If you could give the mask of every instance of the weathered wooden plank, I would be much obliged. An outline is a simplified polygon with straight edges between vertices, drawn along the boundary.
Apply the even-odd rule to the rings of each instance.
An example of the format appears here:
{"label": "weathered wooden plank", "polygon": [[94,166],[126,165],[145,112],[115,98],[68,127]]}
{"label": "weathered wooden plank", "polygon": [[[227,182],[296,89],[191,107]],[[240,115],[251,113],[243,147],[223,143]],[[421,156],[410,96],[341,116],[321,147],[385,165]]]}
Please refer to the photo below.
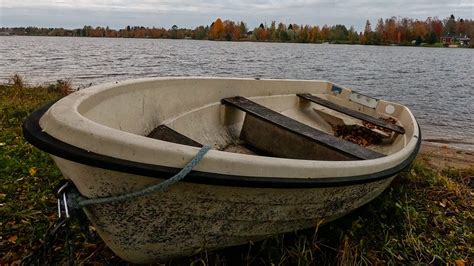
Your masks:
{"label": "weathered wooden plank", "polygon": [[[287,131],[315,142],[324,147],[341,154],[345,157],[353,159],[373,159],[386,156],[382,154],[341,139],[321,131],[297,121],[247,99],[243,97],[237,96],[236,97],[226,98],[222,100],[222,103],[228,105],[233,106],[251,115],[256,118],[263,120]],[[250,130],[262,133],[267,128],[247,128]],[[291,139],[295,140],[296,139],[290,136],[286,137],[288,141]],[[244,132],[243,138],[245,134],[249,134],[248,132]],[[274,143],[273,145],[278,145],[278,143]],[[258,147],[257,148],[262,149],[262,147]],[[267,152],[274,153],[272,151]]]}
{"label": "weathered wooden plank", "polygon": [[197,142],[192,139],[187,137],[172,129],[165,125],[161,125],[156,128],[150,133],[146,136],[148,137],[156,139],[175,143],[192,146],[198,147],[202,147],[203,145]]}
{"label": "weathered wooden plank", "polygon": [[286,129],[264,120],[256,117],[250,114],[247,114],[241,131],[240,138],[253,147],[270,155],[276,157],[296,159],[315,160],[342,161],[358,159],[346,154],[342,153],[304,136],[292,132]]}
{"label": "weathered wooden plank", "polygon": [[306,94],[297,94],[299,97],[334,110],[352,117],[371,123],[375,125],[395,132],[400,134],[404,134],[405,132],[404,128],[400,126],[393,124],[387,122],[381,119],[377,118],[371,116],[351,109],[337,104],[322,98],[310,94],[304,93]]}

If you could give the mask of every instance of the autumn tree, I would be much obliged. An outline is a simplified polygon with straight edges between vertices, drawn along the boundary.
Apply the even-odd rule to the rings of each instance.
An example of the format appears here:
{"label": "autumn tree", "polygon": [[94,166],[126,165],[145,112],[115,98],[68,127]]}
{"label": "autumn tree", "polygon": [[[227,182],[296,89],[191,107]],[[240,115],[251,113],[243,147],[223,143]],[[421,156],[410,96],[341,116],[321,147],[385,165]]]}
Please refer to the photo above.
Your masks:
{"label": "autumn tree", "polygon": [[206,38],[207,38],[208,34],[209,28],[208,26],[204,27],[205,26],[198,26],[200,27],[196,27],[193,31],[192,37],[193,39],[202,40]]}
{"label": "autumn tree", "polygon": [[413,22],[412,29],[413,27],[413,34],[415,37],[417,41],[422,40],[427,37],[429,30],[427,23],[423,21],[415,20],[417,21]]}
{"label": "autumn tree", "polygon": [[[442,21],[435,17],[429,17],[425,20],[414,20],[410,18],[399,18],[393,17],[386,19],[379,19],[373,32],[369,19],[366,22],[364,30],[360,35],[352,26],[348,31],[345,25],[337,25],[331,26],[325,25],[321,28],[318,26],[290,24],[277,23],[273,20],[268,28],[264,22],[252,32],[252,40],[264,41],[295,42],[307,42],[316,43],[330,41],[347,43],[376,44],[399,44],[408,45],[414,43],[418,45],[424,42],[433,43],[438,42],[440,37],[445,34],[451,34],[454,38],[462,34],[474,39],[474,20],[470,19],[456,18],[452,15]],[[248,38],[247,34],[248,28],[244,22],[235,22],[218,18],[209,26],[201,26],[191,29],[179,28],[175,25],[169,29],[159,28],[151,28],[140,26],[127,26],[122,29],[117,30],[106,27],[98,27],[86,26],[75,29],[27,27],[0,28],[0,30],[17,35],[62,36],[95,37],[142,38],[174,38],[178,39],[187,38],[237,41],[243,38]]]}
{"label": "autumn tree", "polygon": [[443,22],[436,18],[435,19],[430,21],[431,27],[431,31],[435,33],[436,37],[439,38],[442,36],[443,28]]}
{"label": "autumn tree", "polygon": [[397,38],[399,39],[397,43],[405,43],[405,44],[409,43],[414,39],[412,29],[412,20],[407,18],[402,18],[401,20],[397,22],[397,30],[398,34]]}
{"label": "autumn tree", "polygon": [[276,38],[277,40],[276,35],[277,31],[276,30],[276,22],[274,21],[272,21],[269,29],[268,30],[268,34],[267,39],[271,41],[275,40]]}
{"label": "autumn tree", "polygon": [[338,24],[338,25],[331,27],[330,38],[330,40],[340,42],[342,41],[343,42],[347,41],[348,37],[348,32],[345,26],[345,25]]}
{"label": "autumn tree", "polygon": [[349,43],[354,44],[358,42],[359,40],[359,36],[357,32],[355,30],[353,26],[352,25],[348,31],[347,38],[349,42]]}
{"label": "autumn tree", "polygon": [[295,42],[299,42],[300,40],[301,27],[297,24],[292,24],[293,37],[293,41]]}
{"label": "autumn tree", "polygon": [[236,41],[240,39],[242,36],[242,35],[241,31],[240,26],[236,25],[234,25],[232,31],[232,40]]}
{"label": "autumn tree", "polygon": [[377,23],[375,28],[375,32],[372,35],[371,43],[377,45],[383,43],[384,40],[383,39],[385,29],[384,22],[382,18],[380,18]]}
{"label": "autumn tree", "polygon": [[293,25],[292,27],[291,23],[286,31],[288,41],[290,41],[291,42],[295,40],[295,31],[293,29]]}
{"label": "autumn tree", "polygon": [[387,43],[393,44],[394,43],[399,43],[398,36],[398,34],[396,22],[396,18],[394,17],[385,20],[384,35],[384,42]]}
{"label": "autumn tree", "polygon": [[310,34],[310,41],[313,43],[318,43],[320,39],[320,30],[318,26],[313,26],[315,27],[312,27]]}
{"label": "autumn tree", "polygon": [[367,20],[366,23],[364,30],[364,32],[362,38],[360,38],[360,43],[363,44],[368,45],[366,44],[371,44],[372,32],[371,24],[369,20]]}
{"label": "autumn tree", "polygon": [[[54,29],[47,34],[50,36],[65,36],[65,29],[63,28],[56,28]],[[92,36],[95,37],[103,37],[101,36]]]}
{"label": "autumn tree", "polygon": [[171,38],[173,39],[177,39],[178,37],[178,27],[177,25],[173,25],[170,30],[171,32]]}
{"label": "autumn tree", "polygon": [[256,40],[261,41],[265,41],[267,40],[269,35],[267,30],[263,23],[261,23],[258,28],[256,28],[254,29],[254,33]]}
{"label": "autumn tree", "polygon": [[240,31],[240,35],[247,35],[248,29],[247,30],[247,26],[243,21],[241,22],[240,23],[240,27],[239,25]]}
{"label": "autumn tree", "polygon": [[85,25],[82,30],[82,36],[87,37],[89,37],[93,29],[92,26],[87,26]]}
{"label": "autumn tree", "polygon": [[224,34],[224,25],[221,19],[219,18],[217,18],[215,22],[211,25],[209,32],[209,39],[214,40],[218,40],[223,38]]}
{"label": "autumn tree", "polygon": [[134,30],[134,37],[139,38],[144,38],[148,37],[146,35],[146,31],[145,27],[141,26],[137,26]]}
{"label": "autumn tree", "polygon": [[324,42],[326,42],[330,40],[330,28],[326,25],[324,25],[321,30],[320,33],[321,40]]}
{"label": "autumn tree", "polygon": [[151,38],[164,38],[166,34],[165,33],[167,30],[163,28],[158,28],[152,27],[154,28],[149,29],[148,34],[150,37]]}
{"label": "autumn tree", "polygon": [[225,20],[223,23],[224,27],[224,35],[223,33],[224,38],[228,41],[235,41],[239,39],[240,35],[240,31],[236,32],[234,32],[235,26],[236,28],[235,22],[229,20]]}
{"label": "autumn tree", "polygon": [[310,34],[310,29],[308,25],[303,26],[305,27],[300,27],[301,29],[299,36],[299,42],[304,43],[308,43],[310,39],[309,40]]}
{"label": "autumn tree", "polygon": [[454,34],[456,30],[456,23],[454,15],[452,15],[443,21],[445,22],[444,29],[444,33],[447,34]]}
{"label": "autumn tree", "polygon": [[289,41],[289,38],[287,33],[287,29],[286,25],[280,22],[278,25],[277,30],[277,34],[280,42],[285,42]]}
{"label": "autumn tree", "polygon": [[465,35],[467,32],[467,26],[468,26],[466,22],[465,24],[465,20],[461,18],[456,24],[456,33],[460,35]]}

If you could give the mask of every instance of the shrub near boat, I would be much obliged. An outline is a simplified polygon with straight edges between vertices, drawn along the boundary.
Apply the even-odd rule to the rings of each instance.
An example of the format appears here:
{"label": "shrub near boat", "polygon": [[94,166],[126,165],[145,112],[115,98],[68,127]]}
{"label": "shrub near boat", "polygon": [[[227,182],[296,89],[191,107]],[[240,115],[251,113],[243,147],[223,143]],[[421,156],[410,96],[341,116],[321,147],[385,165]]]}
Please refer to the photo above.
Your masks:
{"label": "shrub near boat", "polygon": [[[87,206],[84,210],[104,241],[117,255],[131,262],[142,263],[165,260],[174,257],[191,255],[204,248],[211,250],[263,239],[271,235],[314,226],[319,221],[328,222],[342,216],[375,198],[389,185],[395,175],[411,163],[418,151],[421,139],[418,124],[408,108],[399,104],[372,98],[326,81],[229,79],[223,78],[155,78],[135,80],[96,86],[76,92],[35,112],[24,123],[24,134],[28,141],[51,155],[65,177],[73,182],[83,197],[95,199],[132,193],[160,183],[174,175],[205,145],[213,147],[183,180],[161,193],[156,193],[125,201]],[[334,136],[335,127],[354,125],[366,128],[383,140],[365,147]],[[386,122],[391,118],[395,123]]]}

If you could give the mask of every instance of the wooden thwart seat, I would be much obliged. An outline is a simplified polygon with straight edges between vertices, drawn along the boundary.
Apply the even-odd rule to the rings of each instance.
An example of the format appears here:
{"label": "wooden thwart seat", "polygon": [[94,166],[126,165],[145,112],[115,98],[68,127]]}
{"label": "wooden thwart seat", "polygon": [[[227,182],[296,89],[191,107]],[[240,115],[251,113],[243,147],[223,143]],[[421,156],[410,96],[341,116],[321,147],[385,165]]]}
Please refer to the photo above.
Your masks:
{"label": "wooden thwart seat", "polygon": [[317,104],[331,109],[347,115],[356,118],[373,124],[382,128],[388,129],[394,132],[401,134],[405,134],[405,129],[402,127],[385,121],[379,118],[376,118],[368,115],[348,108],[337,104],[327,100],[310,94],[305,93],[303,94],[297,94],[299,97]]}
{"label": "wooden thwart seat", "polygon": [[241,133],[240,138],[259,149],[278,157],[301,159],[324,160],[347,160],[362,159],[362,160],[379,158],[386,155],[371,150],[345,140],[336,137],[297,121],[263,106],[243,97],[238,96],[234,97],[222,99],[223,104],[235,107],[247,113]]}
{"label": "wooden thwart seat", "polygon": [[181,144],[185,145],[198,147],[202,147],[203,145],[197,142],[190,138],[189,138],[174,130],[165,125],[160,125],[147,135],[147,137],[170,142]]}

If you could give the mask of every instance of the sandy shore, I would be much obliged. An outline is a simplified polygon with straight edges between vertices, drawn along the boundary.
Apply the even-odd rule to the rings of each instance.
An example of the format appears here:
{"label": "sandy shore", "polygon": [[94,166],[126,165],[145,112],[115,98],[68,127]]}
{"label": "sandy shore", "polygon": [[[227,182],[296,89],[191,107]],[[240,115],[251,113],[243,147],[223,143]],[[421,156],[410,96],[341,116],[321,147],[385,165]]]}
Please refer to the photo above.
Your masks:
{"label": "sandy shore", "polygon": [[434,167],[439,168],[449,167],[460,168],[469,168],[474,167],[474,152],[461,150],[449,147],[446,145],[436,145],[431,143],[423,142],[422,145],[421,150],[418,157],[425,161]]}

